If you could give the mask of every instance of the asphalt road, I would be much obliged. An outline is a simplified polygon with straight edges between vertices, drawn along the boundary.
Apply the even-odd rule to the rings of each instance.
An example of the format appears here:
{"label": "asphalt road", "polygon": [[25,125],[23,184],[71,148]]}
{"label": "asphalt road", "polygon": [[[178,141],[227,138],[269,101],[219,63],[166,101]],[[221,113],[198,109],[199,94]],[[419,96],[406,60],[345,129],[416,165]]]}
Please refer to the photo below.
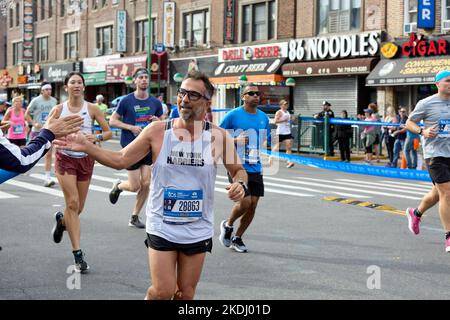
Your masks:
{"label": "asphalt road", "polygon": [[[254,221],[243,238],[250,251],[244,255],[221,246],[217,239],[220,221],[227,217],[232,206],[224,191],[226,179],[224,170],[220,168],[216,186],[215,225],[216,235],[212,254],[208,254],[200,283],[197,288],[196,299],[243,300],[263,299],[280,300],[319,299],[446,299],[450,288],[448,265],[450,257],[444,250],[444,236],[436,208],[431,209],[424,219],[420,235],[413,236],[407,228],[407,219],[402,213],[407,206],[415,206],[430,187],[429,183],[341,173],[297,165],[287,170],[282,164],[278,172],[266,174],[266,196],[260,201]],[[92,185],[81,220],[81,244],[92,270],[76,280],[71,273],[72,257],[70,242],[67,233],[60,244],[53,244],[50,233],[53,223],[53,213],[63,208],[64,202],[58,184],[50,189],[42,187],[42,164],[30,172],[0,186],[0,255],[0,299],[142,299],[150,282],[146,249],[144,245],[145,231],[127,227],[128,221],[134,201],[134,194],[122,195],[115,206],[107,199],[112,180],[123,177],[127,173],[96,165]],[[391,210],[385,211],[325,200],[328,197],[348,198],[391,206]],[[117,144],[105,143],[107,148],[117,148]]]}

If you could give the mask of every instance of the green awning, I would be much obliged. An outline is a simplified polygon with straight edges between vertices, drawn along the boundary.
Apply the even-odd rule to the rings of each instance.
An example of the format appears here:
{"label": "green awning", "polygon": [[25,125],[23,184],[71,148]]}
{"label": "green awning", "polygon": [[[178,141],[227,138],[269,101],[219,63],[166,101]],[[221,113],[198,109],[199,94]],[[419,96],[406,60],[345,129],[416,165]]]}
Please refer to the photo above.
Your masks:
{"label": "green awning", "polygon": [[94,73],[87,73],[83,74],[83,78],[84,76],[86,86],[101,85],[106,84],[105,80],[106,72],[98,72]]}

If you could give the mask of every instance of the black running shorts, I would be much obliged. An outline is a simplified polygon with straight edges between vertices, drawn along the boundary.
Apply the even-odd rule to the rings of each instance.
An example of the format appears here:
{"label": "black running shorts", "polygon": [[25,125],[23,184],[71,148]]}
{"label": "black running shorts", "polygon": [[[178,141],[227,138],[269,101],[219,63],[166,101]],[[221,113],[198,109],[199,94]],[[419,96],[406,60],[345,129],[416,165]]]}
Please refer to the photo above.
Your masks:
{"label": "black running shorts", "polygon": [[433,158],[425,159],[428,169],[429,174],[433,182],[438,184],[445,183],[450,181],[450,158],[442,157],[437,157]]}
{"label": "black running shorts", "polygon": [[147,239],[144,241],[146,246],[158,251],[179,251],[187,255],[200,254],[198,253],[212,252],[212,238],[194,243],[188,244],[180,244],[169,241],[159,236],[153,235],[147,233]]}
{"label": "black running shorts", "polygon": [[[251,173],[247,172],[248,178],[248,187],[249,193],[248,195],[252,196],[263,197],[264,195],[264,189],[263,176],[259,173]],[[227,173],[228,179],[231,184],[233,181],[231,176],[228,171]]]}
{"label": "black running shorts", "polygon": [[148,165],[148,166],[152,165],[152,154],[150,151],[145,157],[138,162],[127,168],[128,171],[131,171],[139,169],[140,167],[144,165]]}

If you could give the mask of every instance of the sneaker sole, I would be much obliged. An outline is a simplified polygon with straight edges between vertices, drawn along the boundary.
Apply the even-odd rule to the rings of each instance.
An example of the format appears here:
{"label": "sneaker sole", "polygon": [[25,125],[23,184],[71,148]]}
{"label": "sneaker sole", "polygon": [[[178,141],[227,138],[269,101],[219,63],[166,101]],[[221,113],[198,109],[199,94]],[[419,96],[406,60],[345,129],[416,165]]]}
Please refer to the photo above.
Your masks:
{"label": "sneaker sole", "polygon": [[237,247],[233,245],[231,245],[230,248],[235,250],[237,252],[242,253],[246,253],[249,251],[246,249],[244,250]]}
{"label": "sneaker sole", "polygon": [[62,239],[62,235],[61,237],[61,240],[57,242],[56,240],[55,242],[54,235],[55,230],[56,232],[57,225],[58,219],[57,221],[56,215],[60,212],[56,212],[54,215],[56,223],[55,224],[53,228],[52,229],[51,234],[52,238],[55,243],[60,243]]}
{"label": "sneaker sole", "polygon": [[87,269],[83,270],[79,269],[76,267],[74,267],[74,270],[75,272],[83,274],[83,273],[87,273],[90,268],[88,265]]}
{"label": "sneaker sole", "polygon": [[407,216],[408,220],[408,228],[412,234],[413,233],[415,235],[419,234],[420,230],[418,233],[415,233],[412,227],[412,221],[411,217],[409,213],[409,209],[411,208],[407,208],[405,212]]}
{"label": "sneaker sole", "polygon": [[222,227],[224,222],[227,220],[223,220],[220,225],[220,229],[219,242],[224,246],[228,248],[231,246],[231,240],[230,238],[230,243],[228,243],[228,245],[224,242],[225,238],[225,231],[223,227]]}
{"label": "sneaker sole", "polygon": [[139,227],[134,225],[130,223],[127,225],[130,227],[132,227],[140,229],[145,229],[145,226]]}

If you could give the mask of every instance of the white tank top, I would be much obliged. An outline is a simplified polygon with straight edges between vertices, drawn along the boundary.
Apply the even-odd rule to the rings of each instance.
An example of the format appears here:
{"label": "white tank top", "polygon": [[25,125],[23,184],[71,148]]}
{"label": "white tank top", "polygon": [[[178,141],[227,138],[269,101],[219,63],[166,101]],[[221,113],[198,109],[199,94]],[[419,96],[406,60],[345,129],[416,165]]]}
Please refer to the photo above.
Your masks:
{"label": "white tank top", "polygon": [[[78,113],[72,113],[69,109],[67,101],[63,103],[62,111],[59,118],[63,118],[72,115],[78,115],[82,117],[84,121],[83,125],[79,131],[86,134],[92,134],[92,119],[90,115],[89,116],[88,104],[85,100],[81,109]],[[74,158],[82,158],[88,155],[83,152],[79,152],[67,150],[62,150],[61,153],[67,156]]]}
{"label": "white tank top", "polygon": [[193,243],[211,238],[214,234],[214,217],[213,208],[215,183],[217,168],[212,155],[210,124],[206,122],[201,137],[194,141],[180,141],[175,135],[172,128],[173,120],[167,124],[163,142],[159,155],[152,166],[151,185],[150,195],[146,208],[147,221],[146,226],[147,233],[161,237],[172,242],[184,244]]}
{"label": "white tank top", "polygon": [[280,111],[282,114],[280,118],[280,120],[288,120],[290,121],[279,123],[277,125],[276,134],[279,135],[286,135],[291,133],[291,127],[290,129],[291,120],[290,122],[291,117],[290,113],[288,111],[284,112],[285,111],[281,110]]}

